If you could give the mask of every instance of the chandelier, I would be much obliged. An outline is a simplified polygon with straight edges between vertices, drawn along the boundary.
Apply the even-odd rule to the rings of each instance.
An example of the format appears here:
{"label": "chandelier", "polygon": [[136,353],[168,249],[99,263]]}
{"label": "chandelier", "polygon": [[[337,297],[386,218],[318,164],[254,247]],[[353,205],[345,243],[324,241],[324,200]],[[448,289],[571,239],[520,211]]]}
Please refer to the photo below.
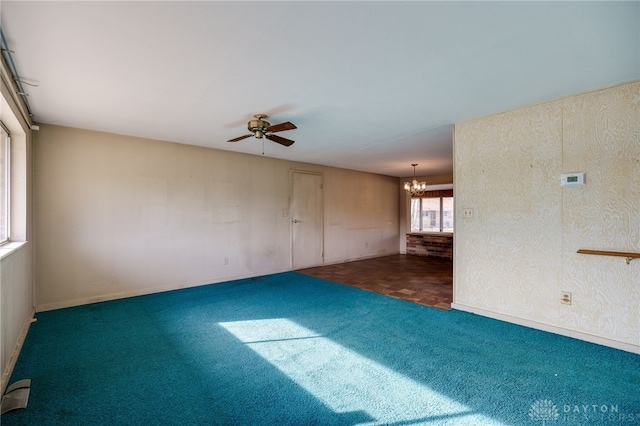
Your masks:
{"label": "chandelier", "polygon": [[406,192],[412,196],[421,196],[425,193],[426,189],[426,182],[417,182],[415,175],[415,169],[418,164],[412,164],[414,171],[414,176],[412,182],[404,182],[404,188]]}

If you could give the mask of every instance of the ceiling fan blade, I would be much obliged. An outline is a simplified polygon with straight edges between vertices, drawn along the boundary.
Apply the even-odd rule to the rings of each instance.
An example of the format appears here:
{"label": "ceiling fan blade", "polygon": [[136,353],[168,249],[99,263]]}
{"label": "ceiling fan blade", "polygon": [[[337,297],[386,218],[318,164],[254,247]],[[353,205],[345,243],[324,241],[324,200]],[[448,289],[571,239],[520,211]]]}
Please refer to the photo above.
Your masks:
{"label": "ceiling fan blade", "polygon": [[287,122],[283,123],[272,125],[266,128],[266,131],[271,133],[294,129],[298,128],[292,123],[290,122]]}
{"label": "ceiling fan blade", "polygon": [[289,146],[293,144],[294,142],[295,141],[291,140],[281,137],[277,135],[268,134],[264,136],[270,140],[285,146]]}
{"label": "ceiling fan blade", "polygon": [[247,134],[249,135],[245,135],[226,141],[229,142],[236,142],[252,136],[254,136],[251,134]]}

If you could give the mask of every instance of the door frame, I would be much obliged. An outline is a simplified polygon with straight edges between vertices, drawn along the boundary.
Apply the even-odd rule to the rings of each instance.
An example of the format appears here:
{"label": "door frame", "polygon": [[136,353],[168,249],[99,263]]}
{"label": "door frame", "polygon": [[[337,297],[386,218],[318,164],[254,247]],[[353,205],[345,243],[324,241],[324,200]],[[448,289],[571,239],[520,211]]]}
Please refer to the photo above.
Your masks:
{"label": "door frame", "polygon": [[325,245],[324,236],[324,176],[322,171],[307,170],[301,169],[290,169],[289,190],[289,219],[290,233],[289,231],[290,239],[290,270],[294,270],[294,248],[293,215],[294,193],[293,189],[294,181],[294,176],[297,174],[303,174],[319,176],[322,192],[320,207],[320,216],[321,218],[319,230],[320,234],[321,254],[321,264],[316,266],[323,266],[325,256],[324,249]]}

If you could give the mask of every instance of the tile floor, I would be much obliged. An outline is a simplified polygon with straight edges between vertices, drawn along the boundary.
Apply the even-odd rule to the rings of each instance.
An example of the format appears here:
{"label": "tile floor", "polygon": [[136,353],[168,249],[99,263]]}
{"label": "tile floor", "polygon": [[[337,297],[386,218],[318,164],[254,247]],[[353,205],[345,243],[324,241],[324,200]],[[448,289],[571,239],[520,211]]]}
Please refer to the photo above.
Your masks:
{"label": "tile floor", "polygon": [[451,260],[401,254],[298,270],[297,272],[352,286],[421,304],[447,310],[451,309],[453,264]]}

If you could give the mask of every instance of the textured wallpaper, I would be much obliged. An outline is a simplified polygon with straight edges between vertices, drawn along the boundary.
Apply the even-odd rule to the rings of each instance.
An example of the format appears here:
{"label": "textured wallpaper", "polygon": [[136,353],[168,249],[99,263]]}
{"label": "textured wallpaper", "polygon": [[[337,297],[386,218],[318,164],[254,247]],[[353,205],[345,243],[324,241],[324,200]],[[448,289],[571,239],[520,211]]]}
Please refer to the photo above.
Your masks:
{"label": "textured wallpaper", "polygon": [[[456,227],[454,303],[635,345],[640,345],[640,259],[627,265],[624,259],[576,254],[579,248],[640,252],[639,228],[640,224],[640,82],[545,103],[497,115],[456,124],[454,149],[455,161]],[[586,186],[574,188],[560,187],[560,174],[568,172],[586,172]],[[573,301],[569,307],[560,303],[561,291],[572,291]],[[463,218],[462,211],[467,208],[473,209],[473,218]]]}
{"label": "textured wallpaper", "polygon": [[586,185],[578,188],[566,188],[563,192],[563,285],[574,294],[573,309],[563,311],[562,321],[579,331],[640,345],[640,258],[627,265],[623,258],[575,254],[579,248],[611,251],[640,252],[640,82],[611,89],[565,99],[563,103],[563,172],[586,171]]}

